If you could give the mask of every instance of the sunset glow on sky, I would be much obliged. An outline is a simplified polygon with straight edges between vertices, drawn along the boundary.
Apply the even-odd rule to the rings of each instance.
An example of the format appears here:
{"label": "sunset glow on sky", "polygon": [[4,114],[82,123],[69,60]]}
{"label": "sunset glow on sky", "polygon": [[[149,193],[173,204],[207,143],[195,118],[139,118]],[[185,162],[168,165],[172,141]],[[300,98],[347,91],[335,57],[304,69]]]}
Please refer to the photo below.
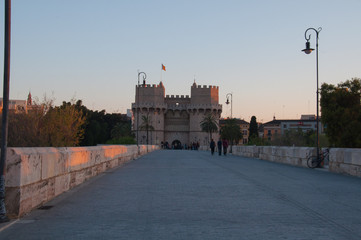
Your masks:
{"label": "sunset glow on sky", "polygon": [[[167,95],[189,95],[194,78],[197,84],[219,86],[220,104],[224,104],[222,117],[230,116],[230,105],[225,104],[227,93],[233,93],[233,116],[248,121],[254,115],[262,122],[270,121],[274,115],[279,119],[295,119],[304,114],[316,114],[316,54],[305,55],[301,50],[305,47],[304,31],[310,27],[322,27],[319,37],[319,64],[320,84],[324,82],[336,84],[361,75],[361,26],[361,0],[312,0],[295,1],[283,0],[229,1],[207,1],[187,0],[183,1],[77,0],[12,0],[12,28],[10,98],[25,100],[29,92],[41,99],[44,94],[55,97],[57,105],[74,98],[83,100],[83,104],[90,109],[111,112],[126,113],[134,99],[138,70],[147,73],[147,83],[158,85],[161,77]],[[1,45],[3,50],[4,14],[0,19]],[[311,47],[315,48],[315,33],[311,31]],[[0,71],[3,77],[3,56]],[[162,73],[162,63],[167,68]],[[4,12],[3,1],[0,10]]]}

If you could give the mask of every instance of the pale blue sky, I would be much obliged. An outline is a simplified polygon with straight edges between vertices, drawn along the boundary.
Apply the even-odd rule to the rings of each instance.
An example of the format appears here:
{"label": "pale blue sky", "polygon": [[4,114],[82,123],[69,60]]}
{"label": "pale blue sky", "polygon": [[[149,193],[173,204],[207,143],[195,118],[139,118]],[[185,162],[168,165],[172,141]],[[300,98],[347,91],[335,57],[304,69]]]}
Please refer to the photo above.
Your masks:
{"label": "pale blue sky", "polygon": [[[29,89],[33,96],[54,95],[57,105],[74,97],[82,100],[89,109],[125,113],[134,100],[135,86],[137,82],[137,70],[147,72],[147,83],[158,84],[161,76],[161,63],[168,69],[162,76],[167,95],[188,95],[195,76],[197,84],[220,86],[220,102],[223,106],[223,117],[230,116],[230,106],[224,105],[226,93],[233,92],[233,116],[243,118],[248,121],[253,114],[262,122],[270,121],[275,113],[276,118],[299,118],[301,114],[315,114],[316,104],[316,63],[315,54],[307,55],[300,51],[305,47],[304,31],[310,27],[323,28],[319,36],[319,63],[320,83],[326,82],[335,84],[356,77],[361,77],[361,0],[302,0],[210,1],[184,0],[180,1],[94,0],[12,0],[12,38],[10,98],[15,99],[26,99]],[[4,0],[1,4],[1,48],[3,50]],[[315,33],[311,32],[311,46],[315,48]],[[1,73],[3,77],[3,57],[0,57]]]}

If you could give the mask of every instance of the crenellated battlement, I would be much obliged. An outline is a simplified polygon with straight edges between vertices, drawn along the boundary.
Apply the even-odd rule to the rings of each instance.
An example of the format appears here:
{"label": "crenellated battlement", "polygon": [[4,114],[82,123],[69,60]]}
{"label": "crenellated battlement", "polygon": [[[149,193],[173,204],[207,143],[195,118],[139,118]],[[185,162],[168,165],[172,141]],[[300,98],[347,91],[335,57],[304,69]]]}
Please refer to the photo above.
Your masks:
{"label": "crenellated battlement", "polygon": [[207,85],[195,85],[195,83],[192,87],[192,88],[205,89],[219,89],[219,86]]}
{"label": "crenellated battlement", "polygon": [[141,88],[164,88],[164,87],[162,83],[158,84],[159,85],[155,84],[141,84],[136,86],[138,89],[138,87]]}
{"label": "crenellated battlement", "polygon": [[[139,85],[136,89],[136,94],[135,101],[132,105],[133,117],[132,128],[138,143],[143,144],[148,142],[150,136],[149,142],[158,144],[167,143],[166,147],[176,148],[197,142],[208,145],[210,140],[208,134],[201,130],[200,123],[208,113],[212,113],[215,117],[217,122],[220,117],[222,110],[222,105],[219,104],[219,87],[211,85],[197,85],[194,81],[189,95],[166,95],[164,86],[161,81],[159,85],[151,84]],[[151,124],[154,128],[153,134],[146,134],[146,131],[141,129],[142,119],[143,115],[149,117]]]}
{"label": "crenellated battlement", "polygon": [[173,96],[175,95],[166,95],[166,99],[190,99],[190,96],[188,95],[179,95],[181,96],[177,95]]}
{"label": "crenellated battlement", "polygon": [[141,108],[154,108],[165,109],[167,108],[167,104],[150,103],[142,103],[136,104],[138,103],[132,103],[132,109]]}

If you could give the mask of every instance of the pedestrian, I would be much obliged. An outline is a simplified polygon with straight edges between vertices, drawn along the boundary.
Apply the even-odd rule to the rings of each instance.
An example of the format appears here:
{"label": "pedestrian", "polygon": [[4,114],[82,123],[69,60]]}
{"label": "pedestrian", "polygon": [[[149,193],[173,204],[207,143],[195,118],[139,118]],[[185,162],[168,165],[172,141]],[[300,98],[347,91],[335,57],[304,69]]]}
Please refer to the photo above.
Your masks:
{"label": "pedestrian", "polygon": [[227,154],[228,142],[226,139],[223,139],[222,146],[223,144],[223,152],[225,156]]}
{"label": "pedestrian", "polygon": [[214,153],[215,147],[215,143],[213,139],[211,139],[210,146],[212,156]]}
{"label": "pedestrian", "polygon": [[222,153],[222,141],[219,137],[219,139],[217,143],[218,151],[220,157]]}

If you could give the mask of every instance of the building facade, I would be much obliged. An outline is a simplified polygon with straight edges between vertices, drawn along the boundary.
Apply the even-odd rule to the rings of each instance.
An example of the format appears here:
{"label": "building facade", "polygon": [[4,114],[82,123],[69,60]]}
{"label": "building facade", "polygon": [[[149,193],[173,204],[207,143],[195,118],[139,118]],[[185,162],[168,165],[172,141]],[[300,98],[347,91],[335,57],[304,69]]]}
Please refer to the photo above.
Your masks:
{"label": "building facade", "polygon": [[[316,117],[313,115],[303,115],[302,114],[301,119],[287,120],[276,120],[275,116],[272,121],[268,122],[263,125],[264,131],[264,137],[268,140],[273,140],[277,137],[284,134],[286,130],[287,131],[298,130],[302,130],[303,132],[312,131],[317,131],[317,124]],[[324,133],[324,130],[323,125],[320,120],[319,123],[319,132],[320,134]]]}
{"label": "building facade", "polygon": [[[29,109],[30,111],[32,107],[32,100],[31,93],[29,92],[27,100],[13,100],[9,99],[8,106],[9,106],[9,110],[10,112],[19,113],[27,113]],[[0,98],[0,113],[2,113],[3,107],[3,98]]]}
{"label": "building facade", "polygon": [[[218,123],[222,110],[222,105],[219,104],[219,86],[201,86],[194,83],[191,87],[191,95],[165,95],[165,89],[163,83],[161,82],[157,85],[144,84],[136,86],[135,102],[131,104],[133,113],[132,122],[132,128],[135,134],[139,144],[146,144],[148,135],[148,144],[157,144],[166,143],[175,148],[182,146],[189,145],[195,142],[201,145],[207,145],[210,141],[208,133],[201,131],[200,123],[206,115],[213,114]],[[146,132],[144,122],[147,118],[150,126]],[[219,133],[214,133],[214,139],[219,137]]]}

